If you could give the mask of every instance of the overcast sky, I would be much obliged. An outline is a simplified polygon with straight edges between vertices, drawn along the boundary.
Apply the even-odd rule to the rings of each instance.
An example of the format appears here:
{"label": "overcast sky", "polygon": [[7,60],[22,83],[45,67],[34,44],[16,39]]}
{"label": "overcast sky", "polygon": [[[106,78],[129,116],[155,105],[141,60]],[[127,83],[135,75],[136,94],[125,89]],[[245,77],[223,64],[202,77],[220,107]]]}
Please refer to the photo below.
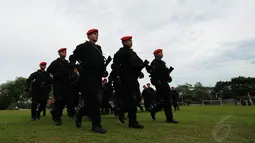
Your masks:
{"label": "overcast sky", "polygon": [[[238,76],[255,76],[255,0],[0,0],[0,64],[1,66],[0,83],[14,79],[19,76],[27,77],[34,71],[38,69],[39,62],[44,61],[49,63],[58,57],[57,50],[62,47],[67,47],[69,56],[76,46],[86,40],[86,31],[91,28],[99,28],[99,39],[98,43],[102,48],[105,55],[113,55],[121,46],[120,37],[127,35],[132,35],[134,44],[133,48],[138,54],[143,59],[153,60],[153,50],[159,48],[163,48],[164,52],[164,59],[169,67],[171,64],[175,69],[172,74],[173,80],[172,85],[175,86],[187,82],[193,84],[198,81],[202,82],[205,85],[214,86],[217,80],[230,80],[231,77]],[[140,80],[141,84],[149,82],[148,73],[144,79]]]}

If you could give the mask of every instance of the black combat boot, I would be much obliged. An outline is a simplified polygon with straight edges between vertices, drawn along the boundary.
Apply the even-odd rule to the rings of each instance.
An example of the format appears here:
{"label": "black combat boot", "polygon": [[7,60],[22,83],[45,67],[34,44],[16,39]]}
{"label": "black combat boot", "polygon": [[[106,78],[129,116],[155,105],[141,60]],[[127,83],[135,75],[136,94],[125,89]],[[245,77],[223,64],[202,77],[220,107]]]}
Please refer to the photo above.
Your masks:
{"label": "black combat boot", "polygon": [[35,117],[31,117],[31,121],[34,121],[38,118]]}
{"label": "black combat boot", "polygon": [[169,123],[178,124],[179,122],[173,119],[169,120],[168,118],[166,121],[166,123]]}
{"label": "black combat boot", "polygon": [[58,126],[62,125],[62,120],[60,119],[56,119],[55,124]]}
{"label": "black combat boot", "polygon": [[121,123],[125,123],[125,122],[124,119],[125,121],[125,116],[123,114],[119,114],[118,117],[118,118]]}
{"label": "black combat boot", "polygon": [[75,112],[75,116],[74,117],[75,123],[77,128],[80,128],[82,123],[82,117],[83,115],[81,111],[81,108],[76,108]]}
{"label": "black combat boot", "polygon": [[92,127],[92,132],[104,134],[108,131],[107,130],[101,127],[103,126],[99,125],[95,125],[93,126]]}
{"label": "black combat boot", "polygon": [[78,115],[74,116],[75,123],[77,128],[80,128],[82,123],[82,116]]}
{"label": "black combat boot", "polygon": [[129,128],[143,129],[145,127],[137,122],[134,123],[129,123]]}

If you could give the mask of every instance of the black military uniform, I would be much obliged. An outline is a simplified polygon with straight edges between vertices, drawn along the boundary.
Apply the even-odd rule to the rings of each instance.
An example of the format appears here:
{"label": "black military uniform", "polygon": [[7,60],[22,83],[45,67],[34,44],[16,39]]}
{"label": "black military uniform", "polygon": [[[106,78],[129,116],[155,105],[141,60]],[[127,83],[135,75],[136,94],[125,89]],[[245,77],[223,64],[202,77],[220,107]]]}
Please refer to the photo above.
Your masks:
{"label": "black military uniform", "polygon": [[[137,110],[136,106],[137,104],[136,91],[137,87],[138,77],[141,76],[141,71],[144,67],[143,62],[131,48],[132,47],[126,47],[123,43],[124,47],[120,48],[119,50],[114,56],[112,67],[112,71],[113,70],[115,74],[114,76],[119,78],[121,85],[121,111],[123,116],[124,112],[128,112],[129,123],[129,127],[132,128],[143,128],[143,126],[138,123],[136,114]],[[131,40],[132,38],[131,36],[127,36],[122,38],[122,42],[128,42],[127,40]]]}
{"label": "black military uniform", "polygon": [[[74,110],[74,106],[73,99],[70,89],[70,80],[69,76],[71,69],[71,67],[69,63],[66,59],[62,58],[58,58],[51,63],[47,70],[47,71],[53,75],[53,92],[55,100],[51,113],[52,114],[52,118],[56,123],[56,125],[60,125],[62,124],[61,119],[62,114],[65,106],[66,104],[70,113],[70,109]],[[63,48],[58,51],[58,52],[67,51],[65,50],[67,49]]]}
{"label": "black military uniform", "polygon": [[[51,78],[48,72],[42,70],[38,70],[30,75],[26,82],[26,89],[24,90],[28,91],[28,89],[31,83],[32,88],[31,93],[32,98],[31,111],[31,116],[32,120],[40,119],[40,114],[46,107],[47,101],[49,97],[51,82]],[[42,63],[39,65],[45,64],[46,67],[46,63]],[[39,108],[37,112],[37,109],[39,103]]]}
{"label": "black military uniform", "polygon": [[155,120],[155,114],[163,108],[165,113],[166,118],[166,122],[171,123],[179,123],[173,119],[173,115],[171,107],[170,99],[171,94],[171,90],[169,84],[167,83],[172,81],[172,80],[169,74],[170,74],[165,62],[161,60],[162,57],[158,58],[157,54],[163,51],[161,49],[157,49],[159,50],[154,51],[155,58],[151,63],[151,82],[156,88],[156,92],[157,96],[161,98],[161,101],[155,105],[154,105],[150,111],[153,119]]}
{"label": "black military uniform", "polygon": [[105,114],[105,115],[109,114],[109,110],[111,110],[111,114],[113,112],[113,108],[111,106],[109,102],[113,95],[113,89],[111,85],[112,84],[106,81],[108,80],[104,80],[103,83],[103,94],[101,108],[101,114]]}
{"label": "black military uniform", "polygon": [[177,91],[173,88],[172,88],[171,92],[172,90],[172,100],[175,112],[176,111],[179,110],[177,111],[181,110],[179,108],[178,101],[177,103],[179,95]]}
{"label": "black military uniform", "polygon": [[[103,55],[102,50],[100,46],[95,44],[90,41],[87,41],[77,46],[75,50],[73,52],[73,60],[70,62],[74,65],[78,60],[80,64],[79,74],[80,72],[80,90],[81,94],[85,100],[85,104],[84,104],[86,107],[77,108],[76,123],[76,127],[81,127],[82,117],[84,110],[85,109],[89,109],[87,114],[91,117],[92,121],[92,131],[100,133],[106,133],[106,130],[102,128],[101,123],[101,118],[100,109],[102,97],[102,77],[106,77],[105,59]],[[87,32],[88,37],[91,34],[95,34],[99,31],[96,29],[92,29]]]}
{"label": "black military uniform", "polygon": [[142,93],[142,97],[144,100],[144,106],[147,112],[148,110],[149,112],[149,107],[153,104],[155,104],[155,94],[154,90],[150,87],[146,87],[145,85],[143,92]]}

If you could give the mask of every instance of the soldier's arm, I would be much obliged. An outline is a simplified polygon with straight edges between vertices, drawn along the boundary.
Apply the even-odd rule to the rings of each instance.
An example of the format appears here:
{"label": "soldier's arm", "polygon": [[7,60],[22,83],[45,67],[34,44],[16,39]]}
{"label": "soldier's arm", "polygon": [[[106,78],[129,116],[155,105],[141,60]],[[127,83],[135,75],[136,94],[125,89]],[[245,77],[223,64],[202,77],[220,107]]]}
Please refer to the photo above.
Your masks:
{"label": "soldier's arm", "polygon": [[154,61],[153,61],[150,66],[151,70],[150,68],[151,76],[156,77],[160,74],[159,69],[159,68],[158,64]]}
{"label": "soldier's arm", "polygon": [[54,74],[55,66],[55,61],[54,61],[48,66],[47,71],[49,74]]}
{"label": "soldier's arm", "polygon": [[26,81],[26,89],[24,90],[28,90],[31,83],[31,81],[36,79],[36,72],[32,73]]}
{"label": "soldier's arm", "polygon": [[69,61],[71,66],[75,67],[77,59],[77,57],[73,54],[69,56]]}
{"label": "soldier's arm", "polygon": [[120,57],[121,55],[119,51],[115,54],[114,53],[113,64],[111,65],[112,71],[112,73],[111,73],[113,77],[117,77],[115,76],[119,75],[120,70],[122,62]]}

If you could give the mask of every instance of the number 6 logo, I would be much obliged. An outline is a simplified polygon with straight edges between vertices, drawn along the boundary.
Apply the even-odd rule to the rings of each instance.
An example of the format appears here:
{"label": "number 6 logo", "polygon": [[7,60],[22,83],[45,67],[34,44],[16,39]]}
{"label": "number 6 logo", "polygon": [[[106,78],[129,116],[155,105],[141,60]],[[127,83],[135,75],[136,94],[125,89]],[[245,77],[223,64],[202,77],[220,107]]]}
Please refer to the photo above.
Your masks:
{"label": "number 6 logo", "polygon": [[[222,142],[223,140],[229,136],[231,130],[231,126],[229,124],[225,124],[223,123],[234,115],[229,115],[220,120],[214,128],[212,132],[212,135],[215,141],[216,140],[218,142]],[[220,135],[218,135],[219,131],[224,128],[227,128],[227,131],[224,133]]]}

